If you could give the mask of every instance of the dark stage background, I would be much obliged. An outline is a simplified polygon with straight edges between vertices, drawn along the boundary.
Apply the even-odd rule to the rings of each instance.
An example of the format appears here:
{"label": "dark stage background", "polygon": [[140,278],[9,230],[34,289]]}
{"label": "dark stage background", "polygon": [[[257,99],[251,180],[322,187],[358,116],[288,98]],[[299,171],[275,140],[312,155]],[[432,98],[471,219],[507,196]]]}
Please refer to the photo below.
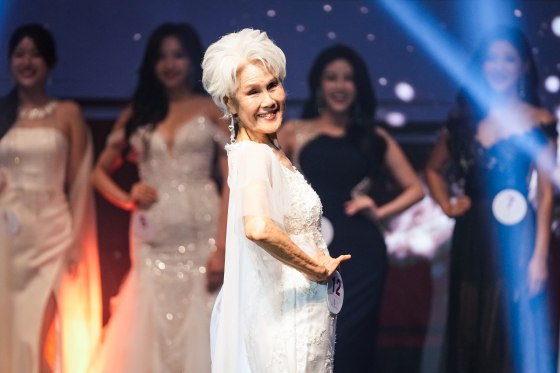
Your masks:
{"label": "dark stage background", "polygon": [[[422,42],[423,35],[408,33],[383,4],[387,1],[249,0],[158,0],[0,0],[0,52],[6,54],[9,33],[21,23],[40,22],[49,26],[57,40],[60,62],[53,74],[48,88],[53,95],[78,100],[82,105],[93,133],[97,152],[102,148],[115,118],[126,102],[135,85],[137,68],[148,36],[157,25],[165,21],[188,22],[197,27],[205,46],[226,33],[248,27],[266,30],[286,54],[288,63],[287,89],[289,94],[288,116],[297,117],[303,99],[307,96],[306,75],[312,61],[321,49],[334,43],[344,43],[356,48],[366,58],[379,101],[377,120],[397,138],[415,167],[420,173],[436,135],[452,105],[459,83],[446,69],[440,55],[434,54],[434,47]],[[437,363],[444,324],[447,278],[446,248],[442,248],[433,258],[414,257],[394,258],[388,278],[382,317],[380,366],[383,372],[433,372]],[[453,1],[387,0],[417,7],[416,20],[426,19],[436,32],[452,41],[460,53],[468,57],[482,34],[493,24],[516,24],[525,31],[532,45],[542,84],[541,94],[545,108],[556,113],[560,97],[560,1],[457,0]],[[106,322],[109,315],[109,298],[114,295],[130,264],[128,249],[128,213],[117,209],[98,197],[99,236]],[[551,282],[557,306],[560,280],[559,232],[555,232],[551,254]],[[11,85],[7,58],[0,60],[0,93],[7,92]],[[134,167],[127,165],[116,174],[117,180],[127,188],[136,178]],[[391,179],[380,189],[381,199],[394,192]],[[459,68],[469,60],[461,57],[452,62]],[[556,328],[559,322],[555,316],[551,324]]]}

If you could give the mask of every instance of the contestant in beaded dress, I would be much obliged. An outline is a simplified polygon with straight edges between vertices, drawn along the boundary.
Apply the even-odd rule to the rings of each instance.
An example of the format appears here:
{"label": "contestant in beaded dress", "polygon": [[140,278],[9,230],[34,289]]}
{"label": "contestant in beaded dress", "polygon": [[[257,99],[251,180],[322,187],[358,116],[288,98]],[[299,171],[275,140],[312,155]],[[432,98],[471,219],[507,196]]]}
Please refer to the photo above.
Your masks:
{"label": "contestant in beaded dress", "polygon": [[[226,137],[206,116],[197,116],[181,126],[175,137],[172,149],[168,148],[158,131],[140,128],[129,139],[137,157],[141,181],[153,186],[158,192],[159,200],[148,208],[134,210],[131,220],[131,247],[132,267],[114,303],[114,312],[106,329],[102,351],[99,359],[102,363],[101,372],[210,372],[209,338],[210,316],[216,293],[207,291],[206,267],[209,256],[216,248],[217,223],[220,211],[220,196],[211,174],[216,151],[225,145]],[[119,141],[123,138],[118,133],[108,141]]]}
{"label": "contestant in beaded dress", "polygon": [[[130,235],[132,267],[113,304],[112,315],[105,332],[104,340],[91,371],[110,373],[176,373],[189,372],[206,373],[210,371],[210,345],[209,338],[210,316],[215,297],[223,278],[226,199],[221,197],[214,171],[219,169],[222,182],[227,178],[226,154],[224,148],[227,138],[224,130],[218,127],[221,114],[202,90],[200,83],[200,61],[202,57],[202,46],[194,29],[186,24],[165,23],[156,28],[150,37],[142,65],[139,83],[131,102],[118,119],[94,170],[93,182],[104,196],[120,207],[132,210]],[[137,163],[140,179],[129,191],[123,190],[109,175],[120,164],[126,152]],[[222,188],[222,193],[227,194],[227,188]]]}

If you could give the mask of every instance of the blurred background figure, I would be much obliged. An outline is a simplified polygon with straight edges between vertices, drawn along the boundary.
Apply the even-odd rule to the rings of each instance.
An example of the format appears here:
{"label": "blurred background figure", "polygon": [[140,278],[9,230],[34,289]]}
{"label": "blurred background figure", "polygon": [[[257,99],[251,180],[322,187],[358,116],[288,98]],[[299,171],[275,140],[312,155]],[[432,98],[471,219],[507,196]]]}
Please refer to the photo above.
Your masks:
{"label": "blurred background figure", "polygon": [[[323,229],[331,255],[335,257],[347,252],[352,255],[352,260],[342,266],[342,274],[345,285],[344,305],[337,321],[335,359],[335,372],[375,372],[375,350],[378,327],[379,311],[387,268],[387,252],[383,236],[377,224],[412,205],[423,197],[423,190],[419,179],[398,145],[387,132],[373,125],[376,102],[368,70],[361,56],[355,50],[343,45],[335,45],[320,52],[310,69],[308,80],[310,95],[303,106],[302,119],[286,122],[280,133],[280,143],[286,153],[303,173],[320,196],[323,206]],[[386,167],[396,180],[402,191],[393,199],[379,206],[368,194],[382,167]]]}
{"label": "blurred background figure", "polygon": [[[467,372],[551,372],[549,337],[546,332],[548,321],[544,293],[547,277],[547,265],[553,196],[553,189],[549,178],[554,156],[552,139],[556,134],[555,121],[551,114],[539,107],[536,70],[529,45],[519,30],[505,27],[497,29],[485,38],[473,61],[457,100],[457,104],[427,163],[426,176],[432,195],[447,215],[456,219],[451,251],[448,321],[446,337],[444,371],[456,373]],[[535,208],[529,200],[529,181],[533,170],[537,172],[537,199]],[[454,165],[460,174],[453,191],[445,176],[449,165]]]}
{"label": "blurred background figure", "polygon": [[[222,197],[212,176],[214,165],[218,165],[223,183],[228,178],[224,147],[228,137],[219,125],[221,113],[209,98],[202,93],[200,64],[204,50],[196,32],[190,25],[165,23],[156,28],[150,36],[140,69],[137,86],[130,105],[120,115],[93,172],[93,183],[104,196],[116,205],[133,212],[131,223],[131,245],[132,267],[114,304],[114,312],[107,326],[101,351],[94,363],[94,371],[111,372],[210,372],[209,331],[210,315],[216,292],[223,279],[225,224],[228,188],[222,187]],[[122,164],[123,157],[129,150],[139,169],[140,179],[129,192],[124,190],[109,176]]]}
{"label": "blurred background figure", "polygon": [[11,367],[2,366],[2,372],[85,372],[101,328],[101,299],[92,193],[89,180],[92,158],[92,147],[88,131],[79,107],[73,101],[57,100],[46,93],[47,78],[57,62],[55,42],[50,31],[38,24],[26,24],[14,30],[9,43],[10,68],[16,86],[0,102],[0,232],[2,254],[1,269],[2,276],[0,316],[9,318],[9,327],[1,330],[3,347],[2,351],[11,362]]}

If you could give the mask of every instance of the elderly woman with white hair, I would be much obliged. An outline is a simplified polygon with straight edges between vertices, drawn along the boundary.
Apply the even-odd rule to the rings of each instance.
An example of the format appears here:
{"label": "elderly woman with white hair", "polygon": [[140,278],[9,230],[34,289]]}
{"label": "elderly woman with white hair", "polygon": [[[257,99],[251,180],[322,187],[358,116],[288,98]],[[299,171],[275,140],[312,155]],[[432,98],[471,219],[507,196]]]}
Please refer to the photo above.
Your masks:
{"label": "elderly woman with white hair", "polygon": [[339,309],[341,298],[341,280],[336,269],[350,255],[342,255],[335,259],[330,256],[320,233],[321,203],[317,195],[280,149],[275,135],[284,117],[286,93],[282,84],[286,71],[284,54],[268,37],[266,33],[258,30],[245,29],[224,36],[207,49],[203,62],[203,84],[216,103],[230,119],[231,143],[225,147],[228,152],[230,197],[228,214],[224,284],[215,306],[212,321],[212,368],[214,373],[231,372],[331,372],[333,368],[335,314]]}

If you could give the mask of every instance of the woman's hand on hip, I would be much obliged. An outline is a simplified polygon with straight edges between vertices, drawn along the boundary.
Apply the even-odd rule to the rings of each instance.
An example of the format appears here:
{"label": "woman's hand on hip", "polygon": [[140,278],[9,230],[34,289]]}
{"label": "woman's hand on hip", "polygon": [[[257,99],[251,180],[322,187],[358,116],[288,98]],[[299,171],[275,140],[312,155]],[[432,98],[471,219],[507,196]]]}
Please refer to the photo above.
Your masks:
{"label": "woman's hand on hip", "polygon": [[146,208],[158,201],[158,194],[156,189],[142,182],[136,182],[132,187],[130,194],[130,201],[134,207]]}
{"label": "woman's hand on hip", "polygon": [[334,272],[338,269],[341,263],[350,259],[351,255],[347,254],[338,256],[336,259],[326,254],[322,253],[317,254],[313,259],[317,261],[324,270],[319,273],[314,274],[313,276],[307,274],[308,279],[323,284],[327,283],[332,276]]}
{"label": "woman's hand on hip", "polygon": [[352,216],[359,212],[366,214],[371,220],[377,221],[381,219],[378,213],[378,207],[374,200],[368,196],[363,194],[359,194],[350,200],[345,203],[344,207],[345,215]]}
{"label": "woman's hand on hip", "polygon": [[471,205],[471,199],[467,196],[460,196],[449,201],[447,205],[442,207],[443,211],[447,216],[452,218],[457,217],[463,215],[466,211],[470,209]]}

